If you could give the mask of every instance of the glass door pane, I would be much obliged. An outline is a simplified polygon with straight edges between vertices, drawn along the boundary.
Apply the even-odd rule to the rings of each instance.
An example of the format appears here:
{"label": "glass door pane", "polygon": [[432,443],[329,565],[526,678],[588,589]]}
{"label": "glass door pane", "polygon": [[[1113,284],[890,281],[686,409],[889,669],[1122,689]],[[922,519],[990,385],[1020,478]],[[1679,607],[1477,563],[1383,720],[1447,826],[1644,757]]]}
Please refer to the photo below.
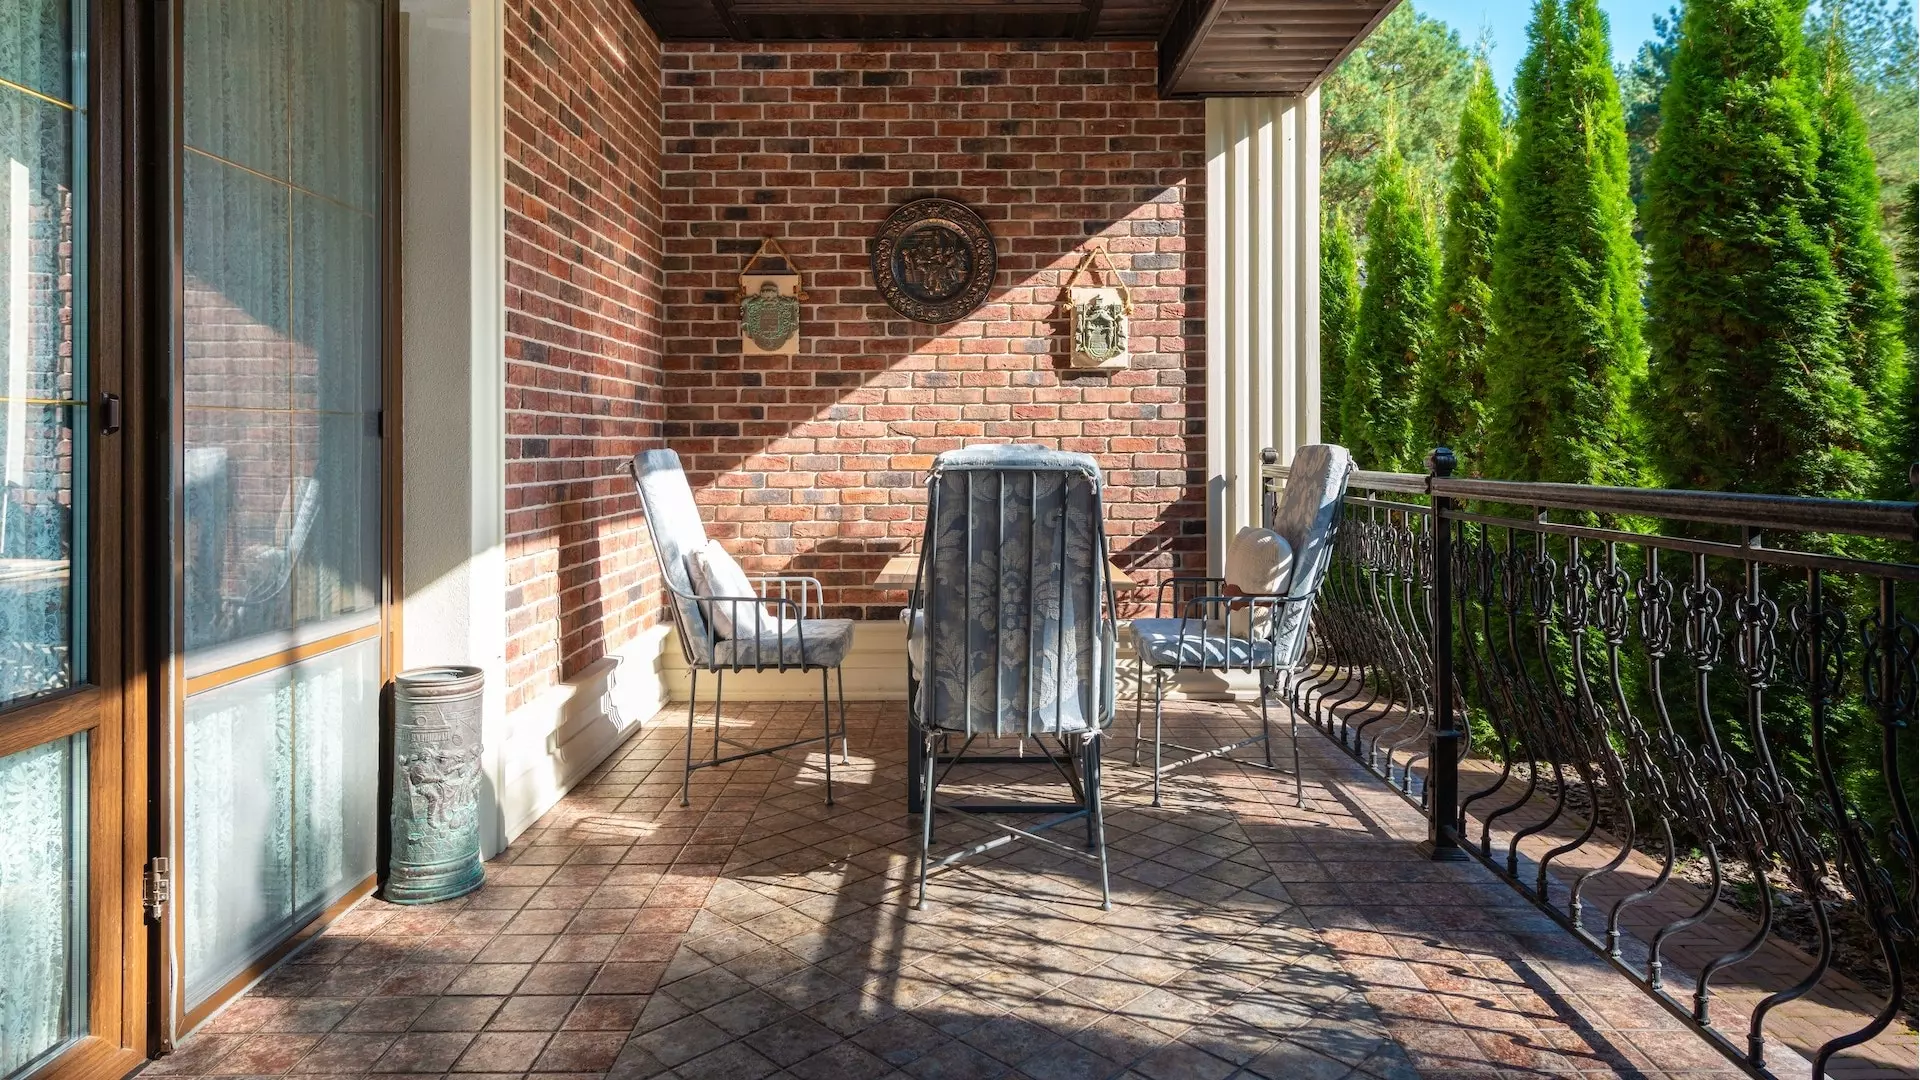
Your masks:
{"label": "glass door pane", "polygon": [[294,932],[374,872],[381,612],[382,160],[384,5],[380,0],[182,0],[181,343],[177,372],[184,437],[179,476],[185,671],[181,948],[185,1012],[195,1014]]}
{"label": "glass door pane", "polygon": [[86,974],[86,733],[81,733],[0,758],[0,820],[9,823],[0,833],[0,973],[0,1078],[22,1074],[85,1032]]}
{"label": "glass door pane", "polygon": [[85,319],[77,316],[76,297],[84,296],[84,173],[76,148],[83,146],[84,112],[76,69],[80,17],[73,0],[0,0],[7,16],[0,20],[0,707],[70,688],[82,680],[79,581],[73,571],[84,535],[84,438],[76,438],[85,387]]}

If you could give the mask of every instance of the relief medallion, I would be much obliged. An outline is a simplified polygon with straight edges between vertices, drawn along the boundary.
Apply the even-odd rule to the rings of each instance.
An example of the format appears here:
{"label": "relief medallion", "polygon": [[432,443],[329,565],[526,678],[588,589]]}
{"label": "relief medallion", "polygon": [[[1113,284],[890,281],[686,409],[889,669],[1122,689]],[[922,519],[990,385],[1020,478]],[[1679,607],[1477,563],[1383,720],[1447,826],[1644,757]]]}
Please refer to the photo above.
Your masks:
{"label": "relief medallion", "polygon": [[898,313],[920,323],[945,324],[964,318],[984,303],[993,283],[997,262],[993,236],[979,214],[962,204],[946,198],[923,198],[901,205],[885,221],[869,247],[876,286],[887,303]]}

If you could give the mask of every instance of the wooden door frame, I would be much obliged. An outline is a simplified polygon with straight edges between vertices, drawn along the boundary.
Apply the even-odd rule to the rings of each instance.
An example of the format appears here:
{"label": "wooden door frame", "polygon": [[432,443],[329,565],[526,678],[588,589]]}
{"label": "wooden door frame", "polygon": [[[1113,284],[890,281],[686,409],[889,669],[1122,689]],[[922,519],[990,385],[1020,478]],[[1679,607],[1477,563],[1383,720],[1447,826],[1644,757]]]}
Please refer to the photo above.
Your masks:
{"label": "wooden door frame", "polygon": [[[149,362],[142,374],[152,394],[147,416],[145,550],[162,554],[144,560],[145,581],[137,583],[147,604],[142,655],[152,657],[139,709],[153,751],[144,755],[152,798],[143,852],[170,857],[179,880],[187,825],[179,772],[185,756],[185,709],[189,686],[184,656],[171,648],[185,636],[184,615],[174,599],[185,595],[185,555],[175,533],[175,452],[184,445],[184,412],[172,362],[184,323],[179,282],[184,274],[184,237],[179,213],[183,183],[179,0],[146,4],[138,46],[145,64],[144,164],[147,202],[140,217],[146,234],[139,244],[150,265],[144,277]],[[327,639],[324,650],[301,645],[262,660],[286,661],[343,647],[346,639],[381,641],[376,870],[197,1004],[184,999],[184,928],[177,899],[163,908],[147,949],[151,1052],[170,1053],[177,1038],[196,1027],[374,890],[385,865],[390,730],[387,689],[399,665],[400,467],[399,401],[401,69],[400,0],[379,0],[382,16],[382,94],[379,258],[385,280],[377,319],[382,327],[381,372],[380,615],[375,625]],[[97,0],[140,9],[139,0]]]}
{"label": "wooden door frame", "polygon": [[[86,137],[79,161],[86,174],[85,295],[80,297],[88,360],[85,421],[87,443],[87,551],[70,573],[85,576],[88,682],[73,691],[6,710],[0,736],[0,755],[85,730],[88,734],[87,872],[88,1033],[32,1073],[34,1080],[110,1080],[125,1075],[149,1055],[148,985],[151,936],[145,920],[144,877],[148,856],[149,714],[146,676],[145,567],[138,558],[147,517],[144,499],[147,321],[141,212],[139,90],[142,72],[138,0],[87,0]],[[107,393],[120,399],[120,429],[109,435],[102,432]]]}

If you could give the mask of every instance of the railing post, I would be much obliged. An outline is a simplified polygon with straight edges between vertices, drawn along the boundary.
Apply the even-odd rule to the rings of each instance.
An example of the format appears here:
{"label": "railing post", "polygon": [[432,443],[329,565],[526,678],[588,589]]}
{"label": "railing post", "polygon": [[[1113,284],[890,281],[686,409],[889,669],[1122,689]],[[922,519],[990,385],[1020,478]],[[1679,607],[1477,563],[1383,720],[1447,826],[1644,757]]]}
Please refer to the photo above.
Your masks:
{"label": "railing post", "polygon": [[1462,732],[1456,712],[1453,670],[1454,602],[1452,530],[1444,515],[1451,509],[1452,499],[1433,491],[1432,479],[1449,477],[1457,462],[1454,453],[1445,446],[1436,448],[1428,456],[1433,562],[1432,700],[1435,708],[1430,746],[1428,786],[1429,836],[1421,850],[1434,861],[1458,861],[1468,858],[1459,841],[1459,800],[1458,763]]}

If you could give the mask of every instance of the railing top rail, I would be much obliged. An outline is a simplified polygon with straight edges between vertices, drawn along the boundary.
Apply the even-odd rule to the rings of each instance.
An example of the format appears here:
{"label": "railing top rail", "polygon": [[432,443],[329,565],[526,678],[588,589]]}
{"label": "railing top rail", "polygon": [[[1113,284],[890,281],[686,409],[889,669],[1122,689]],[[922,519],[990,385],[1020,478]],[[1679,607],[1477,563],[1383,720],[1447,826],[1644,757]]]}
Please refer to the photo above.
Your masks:
{"label": "railing top rail", "polygon": [[[1356,471],[1350,479],[1350,488],[1434,495],[1551,509],[1563,509],[1629,516],[1641,516],[1776,531],[1838,533],[1896,540],[1914,540],[1920,531],[1920,503],[1890,502],[1657,489],[1605,487],[1574,484],[1429,477],[1423,474]],[[1263,479],[1285,480],[1288,466],[1271,464],[1262,466]]]}

